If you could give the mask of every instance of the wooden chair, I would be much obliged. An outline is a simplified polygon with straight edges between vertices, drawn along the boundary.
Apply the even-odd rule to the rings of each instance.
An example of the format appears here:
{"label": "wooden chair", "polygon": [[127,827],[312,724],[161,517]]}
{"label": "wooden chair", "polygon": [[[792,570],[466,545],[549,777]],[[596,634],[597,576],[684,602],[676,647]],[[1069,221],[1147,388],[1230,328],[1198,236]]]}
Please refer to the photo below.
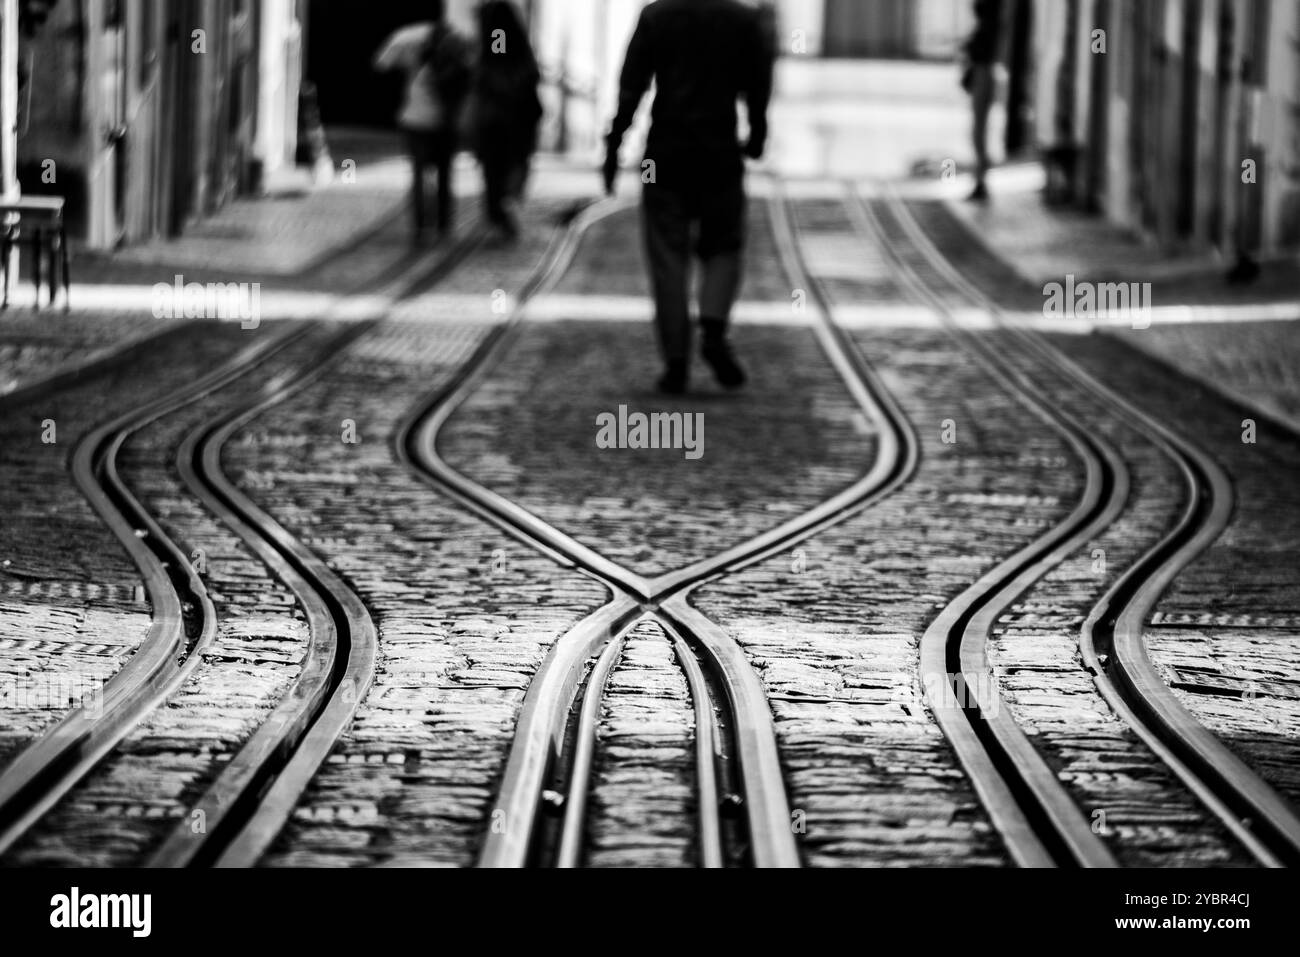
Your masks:
{"label": "wooden chair", "polygon": [[64,295],[64,311],[70,311],[70,266],[66,233],[65,198],[51,196],[27,196],[14,199],[0,199],[0,259],[3,263],[3,301],[0,308],[9,308],[11,250],[15,245],[30,237],[33,260],[33,276],[36,289],[36,309],[40,308],[43,262],[47,254],[49,263],[49,303],[53,304],[57,295],[57,281],[61,278]]}

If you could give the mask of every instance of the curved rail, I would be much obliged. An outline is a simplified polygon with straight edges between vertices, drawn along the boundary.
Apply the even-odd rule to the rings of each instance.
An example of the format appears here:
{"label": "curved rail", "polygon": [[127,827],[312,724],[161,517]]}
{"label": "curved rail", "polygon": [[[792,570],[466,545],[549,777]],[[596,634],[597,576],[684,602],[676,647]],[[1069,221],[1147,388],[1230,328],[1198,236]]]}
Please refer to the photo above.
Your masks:
{"label": "curved rail", "polygon": [[1061,522],[986,573],[951,602],[929,626],[921,639],[921,681],[934,716],[949,740],[1014,861],[1021,866],[1115,866],[1114,857],[1056,775],[1011,716],[996,688],[987,655],[988,639],[997,620],[1039,580],[1112,523],[1122,511],[1130,488],[1129,474],[1119,454],[1107,444],[1089,436],[1086,426],[1045,402],[1032,382],[977,337],[967,333],[950,309],[898,250],[910,238],[895,217],[892,233],[887,219],[850,189],[848,211],[859,231],[874,239],[896,267],[895,275],[919,303],[927,305],[959,343],[1031,412],[1062,438],[1084,470],[1084,486],[1078,503]]}
{"label": "curved rail", "polygon": [[[75,483],[139,568],[153,612],[149,630],[135,653],[108,682],[96,707],[74,709],[25,749],[0,774],[0,853],[7,849],[54,806],[147,715],[167,700],[192,674],[215,635],[216,612],[204,584],[183,553],[118,475],[115,459],[129,437],[150,424],[207,397],[261,367],[311,332],[307,323],[291,323],[269,333],[190,385],[125,413],[89,433],[74,450],[71,469]],[[241,530],[258,541],[255,554],[294,554],[299,570],[326,581],[331,573],[266,516],[258,512],[220,474],[220,446],[243,420],[237,413],[205,437],[194,433],[181,446],[178,468],[191,489],[204,488],[204,500],[213,503],[217,494],[246,505]],[[266,750],[287,763],[270,792],[255,795],[262,808],[252,813],[256,822],[287,816],[292,807],[284,781],[294,781],[293,800],[306,784],[305,746],[283,739]],[[441,254],[432,266],[426,262],[415,263],[377,295],[380,302],[440,278],[483,240],[477,231]],[[215,827],[191,832],[188,820],[182,824],[189,840],[174,842],[155,864],[189,863],[213,845],[209,837],[234,840],[226,825],[225,803],[202,807]],[[351,643],[362,660],[346,665],[342,681],[353,680],[355,700],[364,692],[364,661],[368,648],[361,619],[369,622],[360,600],[334,578],[334,600],[361,638]],[[252,415],[284,399],[323,371],[330,349],[304,373],[284,375],[264,386]],[[226,859],[251,864],[253,840],[233,844]],[[332,347],[335,354],[374,325],[371,321],[347,330]],[[94,360],[87,368],[121,361],[154,340],[149,337],[108,360]],[[332,642],[337,622],[318,613],[313,624]],[[347,712],[333,724],[345,724],[352,711],[325,704],[321,713]],[[62,374],[38,385],[42,391],[63,385]],[[329,744],[322,740],[316,747],[322,761]],[[182,334],[185,327],[175,327],[161,335]],[[311,732],[330,726],[315,719]],[[303,764],[294,778],[293,759]],[[261,828],[262,845],[272,838]],[[233,796],[247,803],[246,791]],[[229,507],[218,515],[234,517]]]}
{"label": "curved rail", "polygon": [[[734,741],[736,794],[727,796],[743,808],[748,860],[758,866],[795,866],[799,864],[770,709],[761,683],[739,645],[689,604],[689,594],[700,586],[761,561],[865,509],[893,492],[914,473],[919,443],[901,411],[831,316],[816,278],[806,276],[782,198],[769,203],[783,265],[793,280],[816,291],[814,331],[828,358],[880,437],[878,454],[867,472],[852,486],[813,509],[745,543],[652,580],[622,568],[528,512],[452,469],[437,451],[441,427],[504,356],[505,346],[517,332],[529,301],[555,283],[574,257],[577,241],[593,220],[617,208],[607,204],[591,210],[557,249],[514,313],[492,334],[460,376],[421,404],[398,436],[399,452],[433,487],[526,544],[605,583],[614,599],[561,638],[553,647],[528,689],[500,791],[497,821],[486,838],[479,862],[484,866],[522,866],[539,859],[539,844],[545,844],[545,816],[557,793],[547,786],[562,764],[570,708],[582,686],[585,662],[622,637],[642,616],[654,617],[675,640],[698,714],[719,704],[733,716],[727,726]],[[701,821],[701,862],[711,864],[723,861],[714,769],[717,748],[711,720],[697,740]],[[561,862],[573,863],[581,812],[570,815]],[[716,681],[722,693],[710,698],[703,682],[690,679],[695,658]],[[578,775],[588,770],[587,745],[579,745]],[[570,775],[569,793],[588,785]],[[593,733],[580,727],[579,742]]]}
{"label": "curved rail", "polygon": [[[1233,484],[1220,465],[1203,450],[1106,385],[1034,331],[1015,328],[1016,335],[1046,363],[1111,409],[1116,417],[1153,444],[1178,470],[1186,487],[1187,505],[1173,528],[1117,580],[1088,614],[1080,636],[1082,652],[1099,690],[1117,712],[1260,863],[1269,866],[1300,864],[1300,817],[1293,806],[1187,711],[1162,679],[1145,643],[1145,624],[1158,601],[1179,573],[1206,551],[1228,526],[1234,508]],[[908,231],[918,248],[945,278],[1007,327],[997,306],[946,259],[900,200],[891,200],[908,220]]]}
{"label": "curved rail", "polygon": [[421,264],[395,279],[377,298],[379,314],[332,337],[308,362],[267,383],[249,403],[195,429],[182,443],[177,466],[187,486],[212,514],[232,530],[264,565],[292,591],[305,613],[310,639],[296,679],[283,698],[193,807],[204,827],[182,819],[150,858],[150,867],[204,866],[249,867],[258,861],[282,829],[311,780],[350,723],[374,679],[378,632],[361,598],[327,564],[261,508],[223,473],[221,451],[242,428],[319,380],[338,359],[382,322],[382,310],[420,289],[441,281],[482,242],[482,233],[474,232],[453,244],[431,264]]}
{"label": "curved rail", "polygon": [[129,436],[155,421],[201,399],[260,366],[304,333],[301,327],[287,327],[249,346],[192,384],[121,415],[90,432],[74,449],[71,468],[75,483],[139,569],[153,613],[147,634],[129,661],[105,684],[101,701],[91,709],[76,707],[25,749],[0,774],[0,853],[7,849],[79,781],[148,714],[180,686],[201,658],[215,631],[215,612],[202,580],[192,568],[182,549],[163,531],[118,475],[115,459]]}

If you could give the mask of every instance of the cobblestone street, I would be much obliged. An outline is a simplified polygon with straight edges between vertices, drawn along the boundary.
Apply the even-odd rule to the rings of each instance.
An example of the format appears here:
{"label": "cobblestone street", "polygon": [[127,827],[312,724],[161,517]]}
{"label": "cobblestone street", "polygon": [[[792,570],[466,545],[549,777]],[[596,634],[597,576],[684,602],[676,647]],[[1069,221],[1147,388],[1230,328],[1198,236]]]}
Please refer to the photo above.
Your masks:
{"label": "cobblestone street", "polygon": [[843,906],[869,948],[902,939],[964,951],[1148,946],[1183,955],[1193,937],[1222,953],[1287,939],[1300,841],[1300,2],[1269,0],[0,0],[0,941],[14,955],[139,946],[364,954],[461,935],[512,952],[557,936],[570,946],[703,941],[704,928],[776,953],[841,948]]}
{"label": "cobblestone street", "polygon": [[[1297,23],[1226,0],[1204,25],[1109,4],[1016,3],[1021,63],[975,63],[970,4],[776,4],[746,37],[780,47],[768,150],[763,83],[745,74],[746,133],[744,202],[703,176],[695,125],[683,205],[710,211],[689,238],[715,267],[735,250],[710,216],[744,223],[743,277],[728,337],[748,382],[718,382],[719,322],[695,321],[686,387],[665,373],[648,259],[680,214],[651,207],[673,175],[672,152],[635,118],[604,139],[638,72],[604,50],[643,6],[528,3],[541,143],[517,208],[474,150],[455,155],[456,208],[448,230],[411,229],[409,151],[442,149],[429,130],[372,128],[387,80],[373,49],[398,4],[354,21],[311,4],[234,4],[202,71],[177,51],[190,28],[151,5],[91,5],[84,24],[64,4],[22,83],[73,88],[86,104],[36,104],[21,161],[69,151],[85,167],[63,206],[6,188],[5,236],[24,240],[0,336],[0,868],[258,868],[278,881],[318,868],[1159,868],[1165,873],[1300,865],[1300,287],[1292,161],[1278,131],[1295,111],[1262,53],[1293,43]],[[21,225],[53,209],[76,275],[45,297]],[[966,126],[987,91],[996,155],[971,154]],[[1099,39],[1088,16],[1133,44],[1111,59],[1075,55]],[[1181,153],[1165,139],[1176,123],[1219,138]],[[706,302],[730,281],[721,267],[689,278]],[[1213,75],[1172,39],[1221,56]],[[1179,74],[1198,94],[1165,102]],[[90,32],[75,64],[59,51]],[[702,108],[694,85],[675,109]],[[602,181],[594,151],[612,144]]]}
{"label": "cobblestone street", "polygon": [[[1206,797],[1204,774],[1118,687],[1122,634],[1094,611],[1131,598],[1201,495],[1228,495],[1222,525],[1150,605],[1138,638],[1167,696],[1286,807],[1299,800],[1300,689],[1297,467],[1294,322],[1158,325],[1145,332],[1063,331],[1024,317],[1035,292],[1004,270],[995,248],[971,251],[945,202],[814,180],[751,179],[749,274],[733,334],[752,381],[740,394],[715,389],[700,366],[686,396],[660,397],[635,209],[624,201],[582,209],[591,192],[582,170],[554,161],[541,170],[519,244],[484,246],[467,196],[460,242],[413,255],[390,216],[276,261],[255,256],[275,282],[332,296],[319,318],[273,317],[259,324],[151,318],[132,309],[6,316],[0,330],[5,525],[0,587],[4,865],[137,866],[194,856],[270,866],[475,865],[516,827],[515,801],[540,807],[529,839],[587,866],[654,867],[744,862],[772,838],[758,817],[752,733],[735,669],[749,670],[769,714],[780,810],[798,862],[808,866],[1013,865],[1026,854],[982,767],[945,720],[944,695],[989,682],[958,715],[992,723],[1000,710],[1044,768],[1065,807],[1118,864],[1177,868],[1287,860],[1286,833],[1244,828],[1237,795]],[[699,448],[603,448],[595,439],[602,414],[700,416]],[[518,798],[532,728],[565,666],[576,669],[556,714],[592,710],[593,724],[566,728]],[[199,239],[185,252],[216,276],[239,277],[248,264]],[[149,657],[167,626],[176,636],[136,706],[128,665]],[[968,607],[945,654],[959,670],[936,676],[926,656],[946,617]],[[93,759],[70,764],[50,749],[81,713]],[[123,260],[128,282],[145,282],[176,267],[138,249]],[[239,788],[288,794],[269,826]],[[1189,487],[1187,442],[1209,458]],[[330,218],[344,199],[328,197],[300,213]],[[344,710],[337,733],[315,740],[333,706]],[[28,769],[47,761],[47,792],[33,789]],[[374,202],[396,202],[395,186],[376,185]],[[575,843],[566,818],[586,807]]]}

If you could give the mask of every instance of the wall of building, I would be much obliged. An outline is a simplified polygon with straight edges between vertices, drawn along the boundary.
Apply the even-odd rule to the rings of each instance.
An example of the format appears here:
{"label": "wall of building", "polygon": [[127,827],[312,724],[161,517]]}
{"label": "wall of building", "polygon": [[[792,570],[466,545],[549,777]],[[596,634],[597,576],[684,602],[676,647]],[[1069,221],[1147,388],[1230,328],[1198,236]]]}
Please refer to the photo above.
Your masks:
{"label": "wall of building", "polygon": [[255,154],[261,164],[261,175],[268,176],[294,164],[296,156],[300,82],[303,72],[305,3],[301,0],[263,0],[258,22],[258,100],[256,114]]}
{"label": "wall of building", "polygon": [[81,120],[88,83],[85,42],[87,26],[80,14],[80,5],[61,3],[54,10],[37,43],[22,42],[19,55],[32,79],[23,92],[20,108],[18,163],[19,178],[26,192],[55,192],[67,195],[71,202],[70,212],[76,221],[85,219],[85,184],[76,174],[83,149],[85,127]]}
{"label": "wall of building", "polygon": [[[23,50],[33,66],[31,105],[19,140],[20,178],[26,192],[54,192],[69,197],[73,227],[94,248],[175,233],[256,184],[259,169],[274,169],[292,160],[296,135],[299,74],[295,63],[301,43],[297,0],[120,0],[116,3],[59,3],[43,33]],[[44,172],[51,162],[57,173],[53,181]]]}
{"label": "wall of building", "polygon": [[[1078,204],[1148,233],[1167,247],[1216,247],[1231,255],[1242,249],[1270,253],[1300,246],[1300,173],[1297,146],[1300,135],[1300,4],[1280,0],[1036,0],[1037,133],[1040,145],[1076,144],[1080,155],[1074,173]],[[1253,164],[1253,182],[1243,182],[1245,163]],[[1105,52],[1093,47],[1104,30]]]}
{"label": "wall of building", "polygon": [[[549,148],[564,150],[595,148],[617,106],[617,81],[624,53],[643,3],[637,0],[536,0],[533,9],[532,34],[544,78],[543,100],[546,110],[541,141]],[[636,130],[629,139],[636,139]]]}
{"label": "wall of building", "polygon": [[1251,130],[1249,138],[1266,145],[1266,153],[1262,158],[1265,184],[1261,227],[1265,246],[1300,248],[1300,5],[1292,0],[1272,0],[1272,17],[1267,36],[1267,63],[1258,117],[1258,128]]}
{"label": "wall of building", "polygon": [[[816,56],[924,59],[951,59],[969,31],[973,20],[972,0],[890,0],[880,3],[866,3],[861,0],[776,0],[782,48],[785,52]],[[834,34],[828,42],[827,32]]]}
{"label": "wall of building", "polygon": [[[548,112],[542,140],[547,147],[582,150],[595,148],[616,106],[618,70],[644,0],[531,0],[533,37],[548,81],[544,96]],[[973,23],[971,0],[890,0],[888,16],[853,15],[855,6],[864,0],[762,0],[775,6],[778,50],[783,54],[815,57],[838,55],[951,59]],[[847,36],[839,45],[825,43],[828,10],[841,21],[831,25]],[[629,156],[637,147],[640,127],[629,134]]]}

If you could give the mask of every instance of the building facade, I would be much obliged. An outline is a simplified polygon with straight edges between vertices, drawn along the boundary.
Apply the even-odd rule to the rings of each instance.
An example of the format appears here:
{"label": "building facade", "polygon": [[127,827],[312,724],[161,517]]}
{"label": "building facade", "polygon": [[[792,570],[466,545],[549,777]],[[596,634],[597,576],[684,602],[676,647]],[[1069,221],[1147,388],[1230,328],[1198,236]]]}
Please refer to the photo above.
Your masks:
{"label": "building facade", "polygon": [[[626,45],[645,0],[529,0],[521,5],[529,14],[533,37],[546,79],[546,121],[542,139],[549,147],[563,149],[593,149],[616,107],[617,77]],[[972,0],[746,0],[773,8],[779,53],[825,59],[859,59],[952,60],[973,24]]]}
{"label": "building facade", "polygon": [[46,27],[22,49],[31,77],[19,132],[19,177],[25,193],[51,192],[67,196],[74,228],[91,247],[102,248],[180,233],[188,222],[212,212],[234,196],[256,188],[265,176],[294,161],[302,54],[303,0],[89,0],[57,4]]}
{"label": "building facade", "polygon": [[1280,254],[1300,247],[1300,4],[1292,0],[1035,0],[1036,121],[1039,144],[1068,148],[1074,202],[1144,232],[1169,247],[1215,247],[1227,254]]}
{"label": "building facade", "polygon": [[[1007,155],[1065,157],[1069,201],[1147,234],[1169,248],[1218,248],[1226,255],[1284,255],[1300,246],[1300,4],[1294,0],[1001,0],[1002,51],[1008,73],[1005,145]],[[594,148],[613,109],[620,58],[643,0],[531,0],[532,30],[548,80],[546,142],[555,148]],[[780,53],[817,58],[954,59],[974,24],[974,3],[968,0],[774,0]]]}
{"label": "building facade", "polygon": [[972,18],[970,0],[779,0],[775,3],[784,38],[792,42],[798,37],[806,53],[815,56],[830,58],[919,59],[951,59],[969,30]]}

